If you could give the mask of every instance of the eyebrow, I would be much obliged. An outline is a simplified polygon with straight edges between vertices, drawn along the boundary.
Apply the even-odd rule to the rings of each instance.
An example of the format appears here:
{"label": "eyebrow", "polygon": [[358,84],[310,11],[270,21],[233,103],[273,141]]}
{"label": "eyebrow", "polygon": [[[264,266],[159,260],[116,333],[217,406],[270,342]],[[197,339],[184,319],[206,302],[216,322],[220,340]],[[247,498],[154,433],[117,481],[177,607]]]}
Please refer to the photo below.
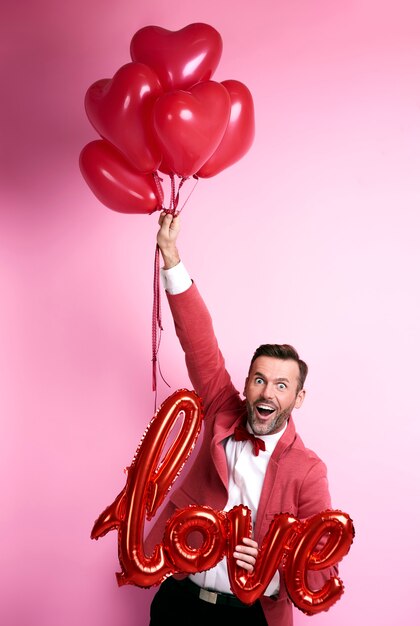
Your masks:
{"label": "eyebrow", "polygon": [[[285,378],[278,378],[274,380],[276,381],[274,382],[286,382],[290,383],[289,379]],[[265,375],[260,372],[255,372],[254,375],[265,379],[266,378]]]}

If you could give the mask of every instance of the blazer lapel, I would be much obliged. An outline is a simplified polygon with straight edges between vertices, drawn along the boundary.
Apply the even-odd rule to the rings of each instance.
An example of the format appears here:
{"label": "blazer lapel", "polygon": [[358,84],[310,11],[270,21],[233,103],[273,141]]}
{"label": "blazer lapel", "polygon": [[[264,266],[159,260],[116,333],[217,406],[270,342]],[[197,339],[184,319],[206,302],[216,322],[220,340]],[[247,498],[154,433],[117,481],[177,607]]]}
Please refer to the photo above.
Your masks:
{"label": "blazer lapel", "polygon": [[214,426],[214,431],[211,446],[211,456],[217,471],[227,493],[228,489],[228,471],[225,451],[223,443],[225,439],[233,435],[235,429],[238,424],[241,423],[245,416],[245,407],[243,404],[238,411],[236,416],[232,422],[232,413],[231,411],[219,414],[217,421]]}

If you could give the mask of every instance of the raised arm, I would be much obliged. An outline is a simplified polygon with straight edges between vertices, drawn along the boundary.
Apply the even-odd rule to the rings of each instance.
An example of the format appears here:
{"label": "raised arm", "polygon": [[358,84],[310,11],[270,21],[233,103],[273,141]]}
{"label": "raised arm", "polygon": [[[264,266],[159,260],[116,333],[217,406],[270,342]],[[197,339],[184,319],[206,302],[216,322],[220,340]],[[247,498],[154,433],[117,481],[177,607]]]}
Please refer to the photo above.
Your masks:
{"label": "raised arm", "polygon": [[[206,414],[210,408],[220,410],[228,406],[232,409],[240,406],[239,394],[232,384],[230,377],[225,368],[225,364],[214,333],[211,317],[195,285],[187,278],[187,286],[185,286],[185,274],[181,272],[183,287],[174,289],[172,293],[168,293],[168,299],[175,325],[176,332],[184,351],[189,377],[196,391],[203,400]],[[164,270],[176,270],[176,266],[180,264],[180,256],[177,246],[177,240],[180,230],[180,219],[169,214],[162,213],[159,222],[160,228],[157,235],[157,242],[161,252],[164,264]]]}

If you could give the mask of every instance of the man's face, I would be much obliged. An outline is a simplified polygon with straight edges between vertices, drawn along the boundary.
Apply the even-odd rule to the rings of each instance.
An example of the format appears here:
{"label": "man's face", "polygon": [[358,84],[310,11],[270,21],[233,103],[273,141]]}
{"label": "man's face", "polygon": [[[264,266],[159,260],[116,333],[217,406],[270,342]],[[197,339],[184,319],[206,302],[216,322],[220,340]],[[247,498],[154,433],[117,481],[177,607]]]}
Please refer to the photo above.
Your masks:
{"label": "man's face", "polygon": [[281,430],[294,408],[299,408],[303,401],[305,394],[304,390],[297,391],[299,384],[299,367],[296,361],[289,359],[285,360],[266,356],[260,356],[253,363],[245,384],[244,395],[246,400],[248,413],[248,422],[256,435],[264,435],[273,434]]}

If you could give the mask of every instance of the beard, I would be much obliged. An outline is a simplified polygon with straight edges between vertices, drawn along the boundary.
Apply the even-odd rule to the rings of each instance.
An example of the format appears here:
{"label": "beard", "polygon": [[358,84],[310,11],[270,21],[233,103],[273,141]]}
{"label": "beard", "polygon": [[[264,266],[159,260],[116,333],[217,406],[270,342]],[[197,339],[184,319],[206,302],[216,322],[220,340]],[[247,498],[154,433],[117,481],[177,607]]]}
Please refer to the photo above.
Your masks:
{"label": "beard", "polygon": [[255,435],[265,435],[274,434],[280,431],[284,426],[291,414],[294,404],[289,406],[283,410],[275,410],[269,419],[263,420],[259,417],[255,407],[264,400],[260,399],[251,405],[248,401],[246,401],[247,413],[247,420],[252,430]]}

